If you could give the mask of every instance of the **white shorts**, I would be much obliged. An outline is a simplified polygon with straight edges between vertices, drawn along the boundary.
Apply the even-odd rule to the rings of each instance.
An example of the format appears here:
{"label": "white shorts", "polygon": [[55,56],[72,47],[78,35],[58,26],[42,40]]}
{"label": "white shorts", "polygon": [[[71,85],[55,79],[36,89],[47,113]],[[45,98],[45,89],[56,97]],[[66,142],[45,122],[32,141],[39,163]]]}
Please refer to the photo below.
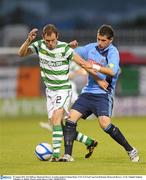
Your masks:
{"label": "white shorts", "polygon": [[53,91],[46,88],[47,105],[48,118],[51,119],[54,111],[55,110],[63,107],[67,116],[69,113],[69,111],[71,103],[72,94],[72,90],[68,89],[70,90],[66,89],[68,90],[61,90]]}

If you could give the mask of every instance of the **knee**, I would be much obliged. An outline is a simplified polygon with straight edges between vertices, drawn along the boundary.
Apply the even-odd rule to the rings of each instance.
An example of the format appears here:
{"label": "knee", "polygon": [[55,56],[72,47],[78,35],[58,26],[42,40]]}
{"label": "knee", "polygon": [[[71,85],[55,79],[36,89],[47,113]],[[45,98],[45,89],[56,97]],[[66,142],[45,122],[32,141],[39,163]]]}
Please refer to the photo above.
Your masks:
{"label": "knee", "polygon": [[99,116],[99,124],[102,129],[106,129],[109,125],[111,123],[111,119],[110,118],[105,116],[101,116],[100,118]]}
{"label": "knee", "polygon": [[63,112],[61,109],[56,109],[58,110],[54,110],[52,116],[51,120],[53,125],[60,125],[63,118],[64,113]]}

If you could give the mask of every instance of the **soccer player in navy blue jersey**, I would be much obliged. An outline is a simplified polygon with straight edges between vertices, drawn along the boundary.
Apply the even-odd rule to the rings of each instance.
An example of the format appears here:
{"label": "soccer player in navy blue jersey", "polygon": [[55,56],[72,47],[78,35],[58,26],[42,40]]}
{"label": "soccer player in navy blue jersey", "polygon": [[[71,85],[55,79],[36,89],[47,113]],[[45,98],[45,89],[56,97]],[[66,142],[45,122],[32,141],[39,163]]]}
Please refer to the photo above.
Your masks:
{"label": "soccer player in navy blue jersey", "polygon": [[[112,44],[114,36],[114,32],[113,28],[109,25],[102,25],[97,32],[97,42],[86,45],[85,46],[76,48],[75,51],[84,59],[89,62],[89,66],[95,70],[97,76],[101,79],[105,79],[109,84],[107,89],[102,89],[96,82],[91,74],[89,74],[87,85],[83,89],[80,96],[77,100],[73,105],[70,112],[70,118],[66,121],[65,130],[65,135],[64,139],[65,143],[65,155],[59,160],[66,162],[73,161],[72,154],[73,143],[76,135],[76,131],[77,121],[81,118],[86,119],[89,115],[94,114],[98,119],[100,127],[108,134],[118,143],[126,150],[132,162],[138,162],[139,160],[138,152],[135,148],[130,145],[124,136],[121,132],[119,128],[112,124],[111,120],[113,105],[113,98],[115,90],[116,82],[117,82],[120,68],[119,65],[119,61],[120,61],[118,49]],[[90,147],[90,151],[92,155],[92,153],[94,148],[94,144]]]}

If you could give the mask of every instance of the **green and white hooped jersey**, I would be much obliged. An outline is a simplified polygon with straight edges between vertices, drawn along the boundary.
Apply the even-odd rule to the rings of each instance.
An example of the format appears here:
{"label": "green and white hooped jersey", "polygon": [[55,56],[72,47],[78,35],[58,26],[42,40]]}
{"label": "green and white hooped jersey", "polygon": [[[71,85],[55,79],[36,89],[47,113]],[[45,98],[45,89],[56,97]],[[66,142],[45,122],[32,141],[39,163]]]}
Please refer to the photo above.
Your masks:
{"label": "green and white hooped jersey", "polygon": [[51,90],[58,90],[67,89],[71,89],[71,85],[69,80],[68,77],[70,62],[72,60],[73,56],[73,50],[67,43],[58,41],[57,44],[56,48],[52,50],[49,50],[46,46],[43,40],[39,40],[31,44],[29,47],[32,51],[38,55],[40,60],[41,76],[47,88]]}

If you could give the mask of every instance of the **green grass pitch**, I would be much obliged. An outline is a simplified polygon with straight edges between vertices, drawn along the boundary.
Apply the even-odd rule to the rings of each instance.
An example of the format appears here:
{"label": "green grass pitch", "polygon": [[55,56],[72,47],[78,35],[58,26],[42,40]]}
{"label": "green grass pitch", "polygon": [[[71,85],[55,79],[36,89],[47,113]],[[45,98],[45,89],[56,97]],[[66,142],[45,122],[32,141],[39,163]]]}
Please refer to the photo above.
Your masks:
{"label": "green grass pitch", "polygon": [[[43,117],[30,117],[8,118],[0,118],[0,174],[3,175],[146,175],[146,117],[113,118],[113,123],[118,126],[125,135],[129,142],[135,147],[139,150],[140,159],[140,163],[132,163],[123,148],[112,140],[109,135],[103,132],[100,128],[97,120],[80,120],[78,124],[78,130],[98,140],[99,144],[95,150],[95,151],[90,159],[85,159],[84,156],[87,152],[84,144],[77,142],[74,143],[74,147],[73,154],[75,162],[66,163],[60,162],[54,163],[41,161],[37,159],[34,153],[35,148],[38,143],[43,142],[47,142],[51,143],[51,133],[44,129],[39,126],[39,121],[44,121],[48,118],[45,116]],[[62,148],[62,155],[63,153],[63,146]]]}

